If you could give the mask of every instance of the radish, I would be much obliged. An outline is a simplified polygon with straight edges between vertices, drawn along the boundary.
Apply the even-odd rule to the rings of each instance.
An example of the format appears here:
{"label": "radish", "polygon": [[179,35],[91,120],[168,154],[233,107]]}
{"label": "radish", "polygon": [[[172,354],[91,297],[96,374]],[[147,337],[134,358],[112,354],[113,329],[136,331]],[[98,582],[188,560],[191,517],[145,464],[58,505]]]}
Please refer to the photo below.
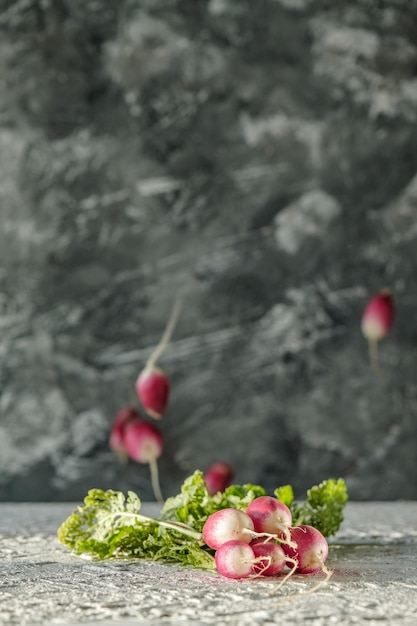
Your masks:
{"label": "radish", "polygon": [[163,370],[153,365],[147,365],[139,376],[136,382],[136,390],[147,414],[156,419],[160,419],[165,412],[168,403],[170,388],[170,383],[168,377]]}
{"label": "radish", "polygon": [[145,464],[149,464],[151,475],[151,480],[152,486],[156,500],[160,502],[164,502],[159,483],[159,475],[157,461],[163,450],[163,440],[161,431],[153,424],[139,418],[129,421],[126,425],[124,433],[124,443],[128,454],[134,461]]}
{"label": "radish", "polygon": [[235,579],[246,578],[253,574],[254,565],[256,562],[256,558],[253,549],[246,541],[238,540],[230,540],[220,545],[215,554],[215,564],[219,573],[226,577]]}
{"label": "radish", "polygon": [[254,528],[252,520],[245,512],[232,508],[224,508],[210,515],[207,519],[202,530],[202,537],[204,542],[215,551],[223,544],[231,540],[237,540],[249,544],[254,536]]}
{"label": "radish", "polygon": [[156,419],[160,419],[166,411],[170,390],[170,382],[166,373],[156,365],[157,360],[161,355],[169,342],[175,327],[179,313],[179,301],[177,300],[160,341],[148,359],[144,368],[137,378],[135,386],[139,398],[147,414]]}
{"label": "radish", "polygon": [[267,576],[274,576],[281,572],[287,563],[286,560],[286,555],[282,547],[273,541],[266,541],[262,539],[256,539],[249,544],[253,550],[255,557],[257,557],[257,561],[254,566],[254,572]]}
{"label": "radish", "polygon": [[282,549],[278,544],[271,542],[253,542],[249,545],[245,540],[233,539],[225,542],[216,550],[215,557],[215,564],[219,573],[226,577],[236,579],[247,578],[250,576],[255,577],[263,575],[273,576],[279,573],[286,566],[286,555]]}
{"label": "radish", "polygon": [[211,496],[218,492],[222,492],[230,485],[233,478],[233,469],[231,465],[225,462],[218,462],[211,466],[204,474],[204,479],[207,486],[208,492]]}
{"label": "radish", "polygon": [[308,525],[302,525],[291,528],[290,532],[292,541],[297,545],[293,548],[291,545],[283,544],[283,549],[286,555],[297,562],[296,572],[302,574],[310,574],[321,570],[325,573],[329,572],[324,563],[327,558],[329,550],[328,544],[325,538],[320,531],[313,527]]}
{"label": "radish", "polygon": [[384,289],[370,299],[364,310],[361,321],[361,329],[362,333],[368,342],[370,359],[371,364],[376,372],[379,368],[378,357],[378,342],[388,334],[393,324],[395,313],[395,305],[391,293],[388,289]]}
{"label": "radish", "polygon": [[109,446],[111,450],[117,454],[122,461],[127,461],[128,456],[124,439],[124,435],[127,424],[133,420],[140,419],[140,415],[137,409],[132,406],[127,406],[120,410],[115,417],[111,429],[109,437]]}
{"label": "radish", "polygon": [[282,502],[271,496],[266,495],[254,499],[247,508],[246,512],[253,521],[254,529],[257,533],[267,533],[277,535],[287,542],[291,542],[290,533],[290,529],[292,522],[292,515],[290,509]]}

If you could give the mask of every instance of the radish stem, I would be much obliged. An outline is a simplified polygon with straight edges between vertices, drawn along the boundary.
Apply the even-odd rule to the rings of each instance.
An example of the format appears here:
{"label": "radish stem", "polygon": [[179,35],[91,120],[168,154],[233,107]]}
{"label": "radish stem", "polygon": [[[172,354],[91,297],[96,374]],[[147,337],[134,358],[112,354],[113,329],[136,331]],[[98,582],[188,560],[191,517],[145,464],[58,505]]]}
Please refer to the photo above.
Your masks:
{"label": "radish stem", "polygon": [[170,340],[178,320],[179,315],[181,307],[181,303],[179,298],[177,298],[174,304],[171,314],[164,331],[162,336],[159,342],[156,347],[151,354],[146,363],[145,369],[152,369],[155,365],[157,361],[165,349]]}
{"label": "radish stem", "polygon": [[201,533],[181,522],[160,520],[143,515],[139,513],[132,513],[124,512],[120,514],[110,514],[104,517],[97,522],[97,526],[108,524],[108,519],[113,517],[134,518],[137,522],[154,523],[162,527],[174,530],[199,541],[202,541],[202,537]]}
{"label": "radish stem", "polygon": [[378,345],[378,341],[374,339],[369,339],[368,341],[369,351],[369,355],[371,366],[373,370],[376,374],[379,373],[379,366]]}
{"label": "radish stem", "polygon": [[157,459],[152,457],[149,461],[149,464],[151,476],[151,483],[154,494],[157,501],[164,504],[164,499],[161,491],[159,479],[159,473]]}

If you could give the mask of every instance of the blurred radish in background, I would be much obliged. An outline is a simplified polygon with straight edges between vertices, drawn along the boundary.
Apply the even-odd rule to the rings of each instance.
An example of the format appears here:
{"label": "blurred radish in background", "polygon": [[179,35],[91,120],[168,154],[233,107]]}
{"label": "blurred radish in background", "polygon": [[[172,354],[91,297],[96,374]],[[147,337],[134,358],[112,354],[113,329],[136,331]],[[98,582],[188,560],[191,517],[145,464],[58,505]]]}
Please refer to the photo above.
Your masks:
{"label": "blurred radish in background", "polygon": [[176,325],[180,309],[180,305],[179,300],[176,300],[169,320],[160,341],[148,359],[136,382],[136,390],[139,398],[147,414],[155,419],[161,419],[166,411],[170,390],[170,382],[168,376],[163,370],[156,366],[156,363],[162,354],[170,340]]}
{"label": "blurred radish in background", "polygon": [[119,411],[114,418],[109,437],[109,446],[112,451],[117,454],[121,461],[127,462],[128,458],[125,442],[125,430],[128,423],[136,419],[140,419],[139,411],[134,406],[126,406]]}
{"label": "blurred radish in background", "polygon": [[139,418],[127,422],[124,434],[124,443],[128,455],[133,461],[144,464],[149,464],[151,475],[151,481],[152,487],[156,500],[160,502],[164,502],[159,482],[159,474],[157,460],[163,452],[163,438],[160,429],[154,424],[150,423],[143,419]]}
{"label": "blurred radish in background", "polygon": [[362,315],[361,324],[362,333],[368,342],[370,359],[371,365],[376,372],[379,368],[378,347],[378,342],[388,335],[393,325],[395,314],[395,302],[389,289],[383,289],[371,298],[367,304]]}
{"label": "blurred radish in background", "polygon": [[219,462],[212,465],[204,474],[204,478],[209,494],[213,495],[219,492],[223,492],[232,482],[234,475],[234,471],[231,465],[226,462]]}

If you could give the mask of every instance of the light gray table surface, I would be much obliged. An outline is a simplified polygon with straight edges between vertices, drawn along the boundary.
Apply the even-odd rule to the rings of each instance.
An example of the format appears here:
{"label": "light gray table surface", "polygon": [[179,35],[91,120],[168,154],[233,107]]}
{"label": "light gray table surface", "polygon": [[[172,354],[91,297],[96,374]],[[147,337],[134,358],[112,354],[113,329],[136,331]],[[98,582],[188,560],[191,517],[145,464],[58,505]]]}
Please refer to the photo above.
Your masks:
{"label": "light gray table surface", "polygon": [[[317,576],[294,576],[282,589],[276,590],[276,582],[266,579],[232,581],[215,573],[148,561],[89,561],[73,555],[56,539],[56,530],[76,505],[70,504],[0,504],[0,624],[36,625],[47,624],[72,626],[84,624],[123,626],[154,624],[195,624],[238,625],[269,624],[321,626],[335,624],[417,626],[417,502],[392,503],[349,503],[346,509],[345,520],[338,534],[332,539],[328,565],[335,571],[329,582],[315,593],[288,597],[308,590],[318,580]],[[155,505],[147,504],[143,510],[149,514],[156,514]]]}

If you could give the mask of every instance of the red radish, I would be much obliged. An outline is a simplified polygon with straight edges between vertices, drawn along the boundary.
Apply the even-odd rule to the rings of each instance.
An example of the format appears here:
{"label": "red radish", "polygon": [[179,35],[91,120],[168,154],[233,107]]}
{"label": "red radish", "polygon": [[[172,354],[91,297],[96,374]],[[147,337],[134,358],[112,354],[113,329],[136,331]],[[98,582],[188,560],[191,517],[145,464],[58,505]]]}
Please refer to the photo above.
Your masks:
{"label": "red radish", "polygon": [[257,561],[254,567],[254,572],[260,574],[267,576],[275,576],[283,570],[286,564],[286,556],[282,547],[273,541],[267,541],[260,539],[256,539],[249,544],[253,550],[255,557],[257,557]]}
{"label": "red radish", "polygon": [[329,550],[327,541],[320,531],[313,527],[308,525],[301,525],[292,528],[290,532],[292,541],[296,544],[295,548],[287,544],[283,544],[283,549],[287,556],[297,561],[296,572],[303,574],[310,574],[321,570],[327,574],[329,571],[324,564],[327,558]]}
{"label": "red radish", "polygon": [[121,460],[126,461],[128,457],[124,439],[124,435],[127,424],[131,421],[136,419],[140,419],[140,415],[137,409],[132,406],[127,406],[120,410],[115,417],[111,429],[109,439],[109,448],[118,455]]}
{"label": "red radish", "polygon": [[390,291],[388,289],[384,289],[370,299],[364,310],[361,321],[361,327],[362,333],[368,342],[371,364],[375,370],[378,370],[378,342],[388,334],[392,327],[395,314],[395,303]]}
{"label": "red radish", "polygon": [[232,466],[226,462],[218,462],[211,466],[204,474],[204,479],[206,483],[209,495],[213,495],[219,492],[223,492],[231,483],[234,474]]}
{"label": "red radish", "polygon": [[247,542],[240,540],[230,540],[220,545],[215,554],[215,564],[219,573],[226,577],[235,579],[246,578],[253,574],[253,570],[256,559],[253,549]]}
{"label": "red radish", "polygon": [[210,515],[207,519],[203,527],[202,534],[203,541],[212,549],[216,550],[223,544],[231,540],[238,540],[249,544],[254,536],[254,529],[252,520],[245,512],[232,508],[224,508]]}
{"label": "red radish", "polygon": [[166,411],[169,397],[170,383],[166,374],[159,368],[147,365],[138,378],[136,382],[136,390],[146,412],[152,417],[156,419],[160,419]]}
{"label": "red radish", "polygon": [[149,465],[151,473],[151,481],[156,500],[163,502],[164,500],[161,493],[157,461],[163,450],[163,440],[161,431],[154,425],[142,419],[135,419],[127,423],[124,433],[124,441],[128,455],[135,461],[141,463]]}
{"label": "red radish", "polygon": [[275,534],[282,538],[286,541],[290,541],[290,529],[292,522],[292,515],[290,509],[282,502],[271,496],[266,495],[254,499],[247,508],[246,512],[253,521],[254,529],[257,533],[264,533]]}
{"label": "red radish", "polygon": [[145,367],[139,375],[136,382],[136,390],[139,398],[144,408],[148,415],[156,419],[160,419],[166,411],[169,398],[170,386],[169,378],[163,370],[156,366],[157,359],[160,357],[169,342],[175,327],[179,313],[179,301],[177,300],[160,341],[148,359]]}

